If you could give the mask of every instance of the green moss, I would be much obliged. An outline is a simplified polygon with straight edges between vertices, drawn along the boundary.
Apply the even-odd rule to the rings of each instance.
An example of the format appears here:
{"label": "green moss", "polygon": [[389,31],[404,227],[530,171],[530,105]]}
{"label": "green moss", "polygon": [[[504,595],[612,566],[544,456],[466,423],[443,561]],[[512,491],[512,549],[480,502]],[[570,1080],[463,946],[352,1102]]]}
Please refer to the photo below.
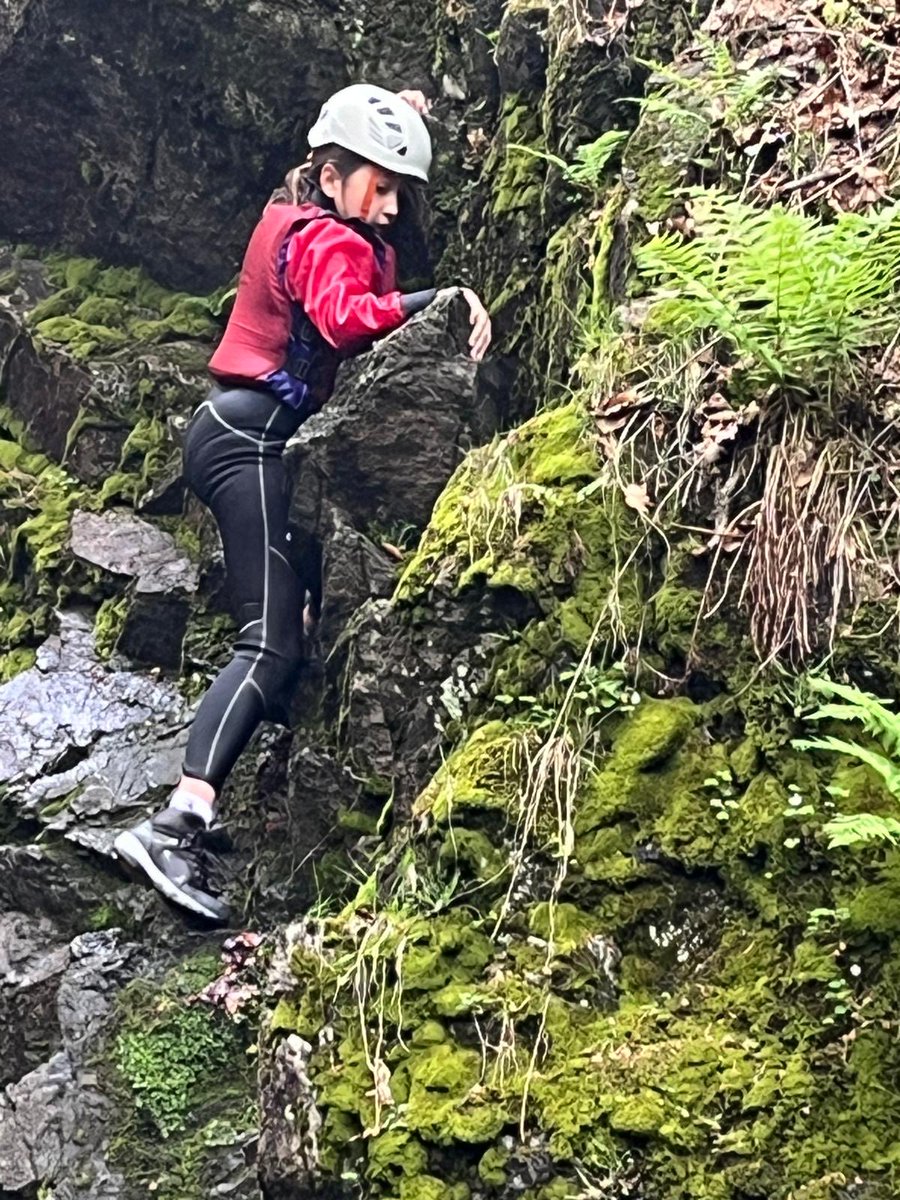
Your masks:
{"label": "green moss", "polygon": [[48,297],[37,305],[28,314],[29,323],[34,327],[49,319],[71,315],[84,299],[85,293],[81,287],[66,287]]}
{"label": "green moss", "polygon": [[35,335],[40,339],[47,342],[63,344],[77,361],[83,361],[97,352],[109,352],[122,347],[127,341],[127,336],[123,331],[99,325],[90,325],[73,317],[59,316],[42,320],[34,326]]}
{"label": "green moss", "polygon": [[121,301],[109,297],[97,296],[90,296],[77,307],[74,312],[75,318],[89,325],[98,325],[113,328],[123,328],[125,323],[125,310]]}
{"label": "green moss", "polygon": [[545,941],[552,941],[557,952],[564,955],[580,948],[598,932],[597,920],[579,909],[572,903],[551,904],[547,901],[542,901],[532,907],[528,915],[528,923],[531,930]]}
{"label": "green moss", "polygon": [[464,745],[455,751],[420,795],[416,803],[416,813],[427,813],[438,822],[446,821],[455,813],[474,808],[498,810],[505,813],[511,811],[519,795],[519,775],[515,765],[515,749],[520,743],[520,735],[503,722],[493,721],[478,728]]}
{"label": "green moss", "polygon": [[426,1149],[421,1142],[405,1130],[389,1130],[371,1139],[367,1158],[366,1177],[370,1182],[382,1181],[394,1188],[405,1180],[420,1177],[427,1167],[428,1158]]}
{"label": "green moss", "polygon": [[[573,560],[573,535],[579,523],[574,510],[578,503],[576,484],[590,481],[598,471],[595,454],[585,435],[585,415],[578,405],[572,404],[540,414],[507,437],[471,453],[454,475],[436,505],[427,531],[397,585],[396,600],[413,599],[434,582],[438,565],[443,583],[453,567],[460,588],[481,575],[493,586],[510,585],[511,573],[524,571],[521,590],[537,590],[544,579],[555,583]],[[586,506],[578,516],[587,521],[591,513]]]}
{"label": "green moss", "polygon": [[116,905],[112,903],[104,903],[95,908],[88,914],[87,927],[92,930],[103,930],[117,928],[130,928],[133,922],[131,918]]}
{"label": "green moss", "polygon": [[114,651],[125,624],[130,606],[130,599],[126,596],[109,597],[100,606],[94,620],[94,647],[101,660],[108,661]]}
{"label": "green moss", "polygon": [[399,1192],[400,1200],[469,1200],[470,1192],[469,1188],[463,1183],[449,1184],[434,1176],[423,1174],[419,1174],[401,1180]]}
{"label": "green moss", "polygon": [[5,683],[17,675],[33,666],[36,659],[36,653],[34,649],[26,647],[21,647],[0,654],[0,683]]}
{"label": "green moss", "polygon": [[236,1041],[231,1031],[224,1034],[215,1015],[207,1007],[175,1007],[150,1030],[134,1030],[121,1033],[116,1042],[116,1064],[133,1095],[136,1107],[146,1114],[163,1138],[183,1130],[195,1105],[198,1090],[211,1082],[233,1057]]}
{"label": "green moss", "polygon": [[132,1187],[172,1200],[205,1200],[213,1184],[205,1170],[211,1147],[231,1144],[255,1123],[253,1069],[246,1055],[246,1033],[221,1013],[191,998],[217,975],[220,967],[214,955],[201,954],[178,965],[159,983],[136,979],[120,996],[111,1054],[121,1100],[112,1127],[111,1159]]}

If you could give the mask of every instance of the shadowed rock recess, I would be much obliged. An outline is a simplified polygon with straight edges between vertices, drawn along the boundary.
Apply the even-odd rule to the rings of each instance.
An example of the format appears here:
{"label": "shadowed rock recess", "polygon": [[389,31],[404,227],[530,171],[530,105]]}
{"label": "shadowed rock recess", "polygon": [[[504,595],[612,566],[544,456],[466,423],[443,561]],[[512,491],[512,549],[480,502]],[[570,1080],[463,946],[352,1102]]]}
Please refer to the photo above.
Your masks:
{"label": "shadowed rock recess", "polygon": [[[352,1200],[891,1200],[900,1193],[900,891],[899,746],[897,423],[900,414],[897,16],[893,6],[829,0],[730,0],[680,9],[658,3],[445,2],[166,0],[148,5],[16,0],[0,12],[0,238],[0,1196],[40,1200]],[[117,829],[161,803],[176,779],[193,705],[227,654],[230,632],[216,531],[180,480],[180,440],[225,317],[242,245],[269,190],[303,154],[302,134],[327,92],[360,75],[435,95],[436,179],[430,220],[436,283],[471,283],[491,307],[496,340],[487,364],[468,360],[466,305],[443,300],[341,370],[335,397],[290,445],[297,565],[325,588],[322,621],[308,652],[290,729],[263,729],[223,798],[236,928],[210,933],[122,874],[109,851]],[[410,287],[430,276],[420,245],[400,246]]]}

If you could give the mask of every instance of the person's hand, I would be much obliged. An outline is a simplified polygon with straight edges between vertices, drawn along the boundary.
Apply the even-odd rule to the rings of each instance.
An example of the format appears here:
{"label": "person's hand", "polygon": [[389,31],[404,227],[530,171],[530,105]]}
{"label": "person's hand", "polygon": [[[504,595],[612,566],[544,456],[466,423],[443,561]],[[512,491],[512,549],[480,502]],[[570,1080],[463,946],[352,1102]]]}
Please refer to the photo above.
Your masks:
{"label": "person's hand", "polygon": [[430,110],[431,105],[431,101],[427,99],[422,91],[416,90],[402,90],[396,94],[423,116],[427,115]]}
{"label": "person's hand", "polygon": [[473,327],[469,338],[470,356],[475,362],[481,362],[491,342],[491,321],[486,309],[476,293],[468,287],[450,287],[439,290],[438,296],[462,294],[469,305],[470,311],[470,323]]}

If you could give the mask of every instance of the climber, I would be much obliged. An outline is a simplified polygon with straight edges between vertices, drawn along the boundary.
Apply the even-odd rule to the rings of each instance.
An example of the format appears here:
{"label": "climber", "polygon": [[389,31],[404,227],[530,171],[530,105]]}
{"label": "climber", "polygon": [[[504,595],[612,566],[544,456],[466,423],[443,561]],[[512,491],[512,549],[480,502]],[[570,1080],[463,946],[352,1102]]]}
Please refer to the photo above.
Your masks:
{"label": "climber", "polygon": [[[289,437],[329,398],[340,360],[365,349],[431,303],[438,293],[433,289],[404,294],[396,289],[394,252],[381,235],[395,222],[415,221],[419,189],[427,181],[433,151],[425,121],[428,105],[421,92],[394,92],[356,83],[327,99],[308,137],[311,152],[305,164],[292,170],[271,197],[247,245],[233,310],[221,341],[209,363],[213,387],[190,421],[184,444],[184,479],[213,513],[221,532],[229,593],[238,632],[232,658],[203,697],[190,730],[181,779],[165,807],[115,838],[116,854],[173,902],[221,924],[230,918],[216,873],[214,812],[218,796],[237,759],[262,719],[285,722],[301,659],[303,630],[318,614],[303,607],[305,587],[291,563],[287,480],[281,454]],[[490,344],[490,319],[478,297],[466,287],[443,290],[463,294],[470,308],[470,355],[479,362]]]}

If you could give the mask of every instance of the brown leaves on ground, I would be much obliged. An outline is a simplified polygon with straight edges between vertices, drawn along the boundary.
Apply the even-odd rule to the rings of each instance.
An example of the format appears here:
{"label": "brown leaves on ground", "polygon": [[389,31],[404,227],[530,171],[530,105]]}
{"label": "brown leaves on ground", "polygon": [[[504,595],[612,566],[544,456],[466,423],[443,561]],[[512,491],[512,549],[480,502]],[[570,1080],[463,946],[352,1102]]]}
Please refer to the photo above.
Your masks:
{"label": "brown leaves on ground", "polygon": [[221,955],[223,966],[222,973],[196,995],[195,999],[224,1010],[230,1017],[235,1017],[248,1005],[256,1001],[260,993],[260,969],[257,958],[264,941],[263,935],[248,930],[225,941]]}
{"label": "brown leaves on ground", "polygon": [[825,202],[838,211],[862,211],[887,197],[900,139],[896,118],[900,105],[900,10],[896,4],[865,4],[858,0],[723,0],[708,17],[702,29],[717,42],[725,40],[732,46],[738,75],[757,69],[774,69],[783,99],[768,107],[759,123],[741,128],[735,135],[746,156],[768,165],[754,183],[757,194],[765,201]]}
{"label": "brown leaves on ground", "polygon": [[607,434],[623,429],[639,409],[647,406],[649,399],[641,395],[636,388],[630,388],[610,396],[602,396],[592,404],[592,411],[598,429],[601,434]]}
{"label": "brown leaves on ground", "polygon": [[711,465],[724,456],[727,444],[733,442],[740,428],[754,422],[759,415],[759,406],[754,402],[736,410],[720,392],[715,392],[701,402],[695,411],[695,420],[699,426],[700,440],[694,447],[697,458],[706,465]]}

